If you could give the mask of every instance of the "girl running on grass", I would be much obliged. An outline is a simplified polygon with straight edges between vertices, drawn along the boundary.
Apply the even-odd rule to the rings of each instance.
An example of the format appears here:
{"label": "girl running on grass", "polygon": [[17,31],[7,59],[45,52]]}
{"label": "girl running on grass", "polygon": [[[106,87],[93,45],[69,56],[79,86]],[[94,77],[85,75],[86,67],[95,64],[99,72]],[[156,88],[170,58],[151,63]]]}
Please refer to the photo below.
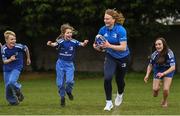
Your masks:
{"label": "girl running on grass", "polygon": [[168,105],[168,100],[167,100],[169,93],[171,85],[175,70],[175,66],[176,64],[174,55],[172,50],[170,49],[169,48],[164,38],[160,37],[156,39],[154,45],[153,44],[153,49],[155,50],[152,54],[150,58],[150,62],[147,68],[146,76],[144,78],[145,83],[147,83],[148,80],[151,72],[153,68],[154,73],[153,86],[153,96],[156,97],[158,96],[158,93],[160,89],[161,81],[163,81],[163,97],[161,102],[161,106],[163,107],[167,107]]}
{"label": "girl running on grass", "polygon": [[84,42],[80,42],[72,38],[73,32],[75,31],[73,27],[68,24],[63,24],[61,27],[61,33],[59,37],[57,38],[56,42],[49,41],[48,40],[47,45],[53,47],[57,47],[59,53],[58,54],[58,59],[56,63],[56,73],[57,77],[56,78],[56,82],[58,89],[59,94],[61,98],[61,106],[64,107],[65,105],[65,94],[67,94],[70,100],[73,100],[72,89],[73,89],[74,81],[74,72],[75,70],[73,60],[74,62],[75,52],[76,48],[80,46],[86,46],[88,42],[88,40],[84,40]]}

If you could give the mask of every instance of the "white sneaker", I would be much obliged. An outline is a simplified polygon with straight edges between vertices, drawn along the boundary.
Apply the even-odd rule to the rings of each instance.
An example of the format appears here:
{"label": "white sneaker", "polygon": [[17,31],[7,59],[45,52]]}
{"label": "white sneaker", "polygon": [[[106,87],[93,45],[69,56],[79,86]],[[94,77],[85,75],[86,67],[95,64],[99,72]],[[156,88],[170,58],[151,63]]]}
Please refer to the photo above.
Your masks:
{"label": "white sneaker", "polygon": [[122,104],[123,98],[123,92],[122,94],[118,94],[117,92],[117,95],[115,99],[115,106],[120,106],[121,102]]}
{"label": "white sneaker", "polygon": [[113,104],[112,101],[106,101],[106,106],[104,108],[105,111],[109,111],[113,108]]}

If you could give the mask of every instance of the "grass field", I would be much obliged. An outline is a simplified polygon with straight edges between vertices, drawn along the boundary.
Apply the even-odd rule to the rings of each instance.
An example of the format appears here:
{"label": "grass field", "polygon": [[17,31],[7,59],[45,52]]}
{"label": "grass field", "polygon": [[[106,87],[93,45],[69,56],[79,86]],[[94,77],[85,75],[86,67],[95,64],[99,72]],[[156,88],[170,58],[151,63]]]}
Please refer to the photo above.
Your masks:
{"label": "grass field", "polygon": [[[9,106],[5,99],[4,90],[4,84],[2,79],[2,75],[1,73],[0,86],[0,115],[44,115],[55,115],[53,114],[60,115],[180,115],[180,104],[179,100],[180,96],[180,75],[175,75],[169,98],[169,108],[161,108],[160,103],[162,96],[162,91],[157,98],[152,98],[152,78],[147,85],[143,83],[144,73],[129,73],[126,77],[126,87],[124,97],[124,101],[120,107],[114,107],[112,111],[108,112],[103,110],[105,103],[105,97],[103,87],[103,79],[102,74],[88,73],[80,73],[76,74],[75,79],[75,84],[73,92],[75,99],[71,102],[67,97],[66,101],[66,105],[64,108],[60,107],[60,99],[58,95],[57,90],[55,83],[55,76],[54,72],[50,73],[23,73],[21,76],[21,83],[23,86],[23,92],[25,96],[25,100],[21,104],[17,106]],[[116,85],[113,79],[113,101],[114,101],[116,90]]]}

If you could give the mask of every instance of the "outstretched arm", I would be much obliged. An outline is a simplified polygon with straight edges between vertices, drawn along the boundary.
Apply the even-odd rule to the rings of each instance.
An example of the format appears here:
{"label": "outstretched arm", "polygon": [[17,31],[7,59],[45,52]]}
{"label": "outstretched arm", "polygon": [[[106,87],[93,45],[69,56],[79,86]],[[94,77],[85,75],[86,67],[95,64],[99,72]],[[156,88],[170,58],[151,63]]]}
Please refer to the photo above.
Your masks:
{"label": "outstretched arm", "polygon": [[47,44],[49,46],[54,47],[58,45],[58,43],[56,42],[48,41]]}
{"label": "outstretched arm", "polygon": [[152,70],[152,64],[149,64],[147,68],[146,75],[144,78],[144,81],[146,84],[149,78],[149,76]]}
{"label": "outstretched arm", "polygon": [[79,43],[82,45],[80,46],[84,46],[82,47],[86,46],[89,41],[90,40],[84,40],[84,42]]}

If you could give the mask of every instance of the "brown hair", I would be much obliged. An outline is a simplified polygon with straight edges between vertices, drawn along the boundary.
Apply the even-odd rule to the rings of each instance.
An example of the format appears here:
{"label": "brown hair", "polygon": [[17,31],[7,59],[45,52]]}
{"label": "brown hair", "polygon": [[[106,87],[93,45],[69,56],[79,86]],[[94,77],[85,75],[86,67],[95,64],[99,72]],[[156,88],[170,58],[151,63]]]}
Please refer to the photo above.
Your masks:
{"label": "brown hair", "polygon": [[111,16],[115,19],[115,23],[119,23],[119,24],[123,25],[123,24],[125,20],[124,16],[123,15],[120,11],[116,11],[115,9],[107,9],[105,12],[105,14],[107,14]]}
{"label": "brown hair", "polygon": [[156,62],[159,64],[161,64],[165,63],[166,59],[166,55],[168,54],[168,50],[169,48],[166,41],[163,37],[158,37],[155,41],[153,47],[154,51],[156,48],[155,47],[155,43],[157,40],[161,40],[163,45],[163,49],[159,54],[159,56]]}
{"label": "brown hair", "polygon": [[61,30],[61,34],[58,36],[56,40],[57,40],[63,37],[66,31],[66,29],[68,29],[72,30],[73,34],[75,31],[75,29],[67,23],[68,24],[65,24],[61,25],[60,32]]}
{"label": "brown hair", "polygon": [[4,32],[4,35],[5,39],[8,39],[9,35],[13,35],[12,36],[16,37],[16,34],[12,31],[8,30]]}

